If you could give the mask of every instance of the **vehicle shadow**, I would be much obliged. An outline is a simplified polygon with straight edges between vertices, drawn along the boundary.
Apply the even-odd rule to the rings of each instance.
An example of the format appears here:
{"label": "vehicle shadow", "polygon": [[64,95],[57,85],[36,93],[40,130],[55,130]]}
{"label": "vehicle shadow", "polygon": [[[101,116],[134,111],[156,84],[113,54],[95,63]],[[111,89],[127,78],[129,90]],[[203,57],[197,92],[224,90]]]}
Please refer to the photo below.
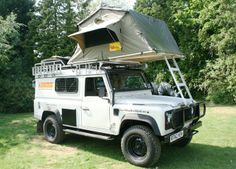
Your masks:
{"label": "vehicle shadow", "polygon": [[[236,147],[221,147],[210,145],[200,144],[196,143],[192,143],[184,148],[177,147],[164,145],[162,149],[162,154],[160,159],[155,168],[169,168],[178,169],[201,168],[201,169],[205,168],[210,169],[208,168],[220,169],[224,168],[225,169],[229,169],[236,168]],[[102,156],[108,157],[120,161],[126,161],[123,156],[120,147],[120,138],[112,141],[105,141],[76,135],[68,134],[63,144],[67,146],[71,146],[97,155]]]}
{"label": "vehicle shadow", "polygon": [[67,146],[71,146],[76,147],[76,148],[81,150],[90,152],[94,154],[107,157],[120,161],[125,161],[120,148],[120,139],[117,139],[109,141],[92,138],[82,136],[71,134],[67,134],[65,140],[62,144],[63,144]]}

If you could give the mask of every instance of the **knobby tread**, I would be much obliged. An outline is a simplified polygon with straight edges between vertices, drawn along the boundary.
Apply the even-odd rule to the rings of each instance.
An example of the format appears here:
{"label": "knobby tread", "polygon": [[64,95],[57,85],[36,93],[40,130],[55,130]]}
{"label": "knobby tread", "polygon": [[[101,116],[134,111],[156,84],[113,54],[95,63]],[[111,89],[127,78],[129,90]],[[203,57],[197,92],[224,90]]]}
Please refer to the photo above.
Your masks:
{"label": "knobby tread", "polygon": [[[45,137],[49,142],[57,144],[61,143],[64,139],[64,135],[65,135],[63,131],[62,126],[58,121],[56,116],[55,115],[52,115],[48,116],[44,122],[43,128]],[[45,124],[47,120],[51,120],[53,124],[55,124],[57,132],[57,134],[54,140],[49,140],[47,137],[45,133],[46,132],[45,129]]]}
{"label": "knobby tread", "polygon": [[131,158],[127,158],[127,151],[126,151],[124,146],[125,144],[125,140],[122,136],[121,147],[122,153],[123,153],[126,159],[127,160],[132,164],[134,164],[143,167],[150,167],[155,165],[160,157],[161,151],[161,145],[159,139],[155,136],[153,132],[149,127],[141,125],[135,125],[126,130],[123,136],[126,137],[130,133],[138,133],[142,135],[143,134],[147,136],[149,142],[150,142],[152,149],[149,153],[151,153],[148,159],[143,162],[139,163],[134,162]]}

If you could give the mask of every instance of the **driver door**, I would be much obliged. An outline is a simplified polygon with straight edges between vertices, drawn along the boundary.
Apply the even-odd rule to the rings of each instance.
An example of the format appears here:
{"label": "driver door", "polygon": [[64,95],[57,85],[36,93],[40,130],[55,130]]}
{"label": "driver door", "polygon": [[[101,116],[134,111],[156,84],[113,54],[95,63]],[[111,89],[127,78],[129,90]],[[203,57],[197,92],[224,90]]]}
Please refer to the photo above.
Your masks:
{"label": "driver door", "polygon": [[[106,80],[103,76],[95,76],[93,77],[85,77],[84,82],[85,86],[84,87],[84,94],[82,104],[82,128],[89,130],[100,132],[109,132],[110,124],[110,106],[111,106],[109,102],[107,88],[108,84]],[[102,88],[106,87],[105,88],[105,96],[103,97],[99,97],[99,88],[103,87]]]}

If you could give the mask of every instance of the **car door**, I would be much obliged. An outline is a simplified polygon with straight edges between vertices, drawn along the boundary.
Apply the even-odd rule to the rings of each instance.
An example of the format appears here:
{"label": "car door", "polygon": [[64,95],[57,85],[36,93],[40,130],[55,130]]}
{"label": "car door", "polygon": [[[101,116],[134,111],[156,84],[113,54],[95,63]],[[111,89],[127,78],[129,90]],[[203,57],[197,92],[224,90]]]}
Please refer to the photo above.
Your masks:
{"label": "car door", "polygon": [[[94,131],[103,132],[109,131],[110,125],[110,105],[108,97],[109,98],[107,90],[108,84],[106,80],[103,76],[96,76],[92,77],[85,77],[84,82],[84,95],[81,108],[82,108],[82,128]],[[103,97],[99,97],[99,88],[102,88],[101,87],[105,88],[105,96]]]}

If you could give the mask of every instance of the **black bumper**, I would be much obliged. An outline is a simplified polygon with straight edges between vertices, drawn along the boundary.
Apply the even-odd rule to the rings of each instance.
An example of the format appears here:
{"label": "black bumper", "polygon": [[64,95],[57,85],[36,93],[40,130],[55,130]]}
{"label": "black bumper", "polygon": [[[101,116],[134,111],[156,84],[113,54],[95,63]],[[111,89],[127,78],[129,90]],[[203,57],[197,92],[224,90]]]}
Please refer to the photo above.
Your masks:
{"label": "black bumper", "polygon": [[183,131],[184,135],[183,133],[183,137],[180,138],[171,143],[173,143],[177,141],[195,134],[199,131],[195,130],[200,127],[201,125],[202,127],[202,122],[200,121],[197,122],[192,124],[188,127],[185,127],[181,129],[176,130],[173,132],[165,136],[164,137],[164,143],[170,143],[170,135],[171,137],[174,134],[179,133],[177,132]]}

